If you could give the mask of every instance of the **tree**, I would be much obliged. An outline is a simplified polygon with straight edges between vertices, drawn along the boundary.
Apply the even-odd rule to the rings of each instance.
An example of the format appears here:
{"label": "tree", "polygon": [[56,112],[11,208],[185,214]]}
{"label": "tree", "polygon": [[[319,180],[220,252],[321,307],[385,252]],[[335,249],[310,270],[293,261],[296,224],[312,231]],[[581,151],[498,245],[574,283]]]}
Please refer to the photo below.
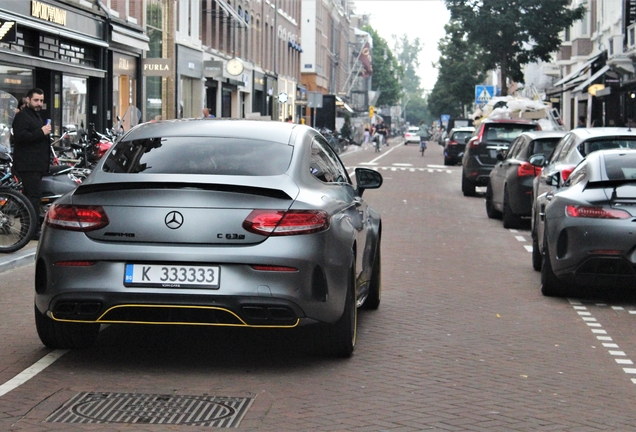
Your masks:
{"label": "tree", "polygon": [[466,35],[457,21],[452,21],[445,26],[446,35],[438,44],[440,59],[436,65],[439,71],[437,81],[428,100],[428,108],[437,119],[442,114],[448,114],[454,117],[463,116],[464,106],[471,104],[474,100],[474,92],[475,86],[483,81],[485,77],[479,57],[481,53],[480,48],[471,45],[468,41]]}
{"label": "tree", "polygon": [[573,9],[567,8],[572,0],[445,0],[446,5],[451,14],[451,20],[457,22],[466,34],[468,42],[481,50],[480,57],[483,71],[500,68],[502,95],[507,95],[507,78],[523,83],[523,65],[539,60],[550,61],[552,53],[558,49],[562,42],[559,35],[561,31],[569,27],[584,16],[586,10],[583,4]]}
{"label": "tree", "polygon": [[373,70],[372,81],[372,90],[380,91],[380,96],[377,102],[377,106],[392,106],[397,104],[401,97],[402,93],[402,88],[399,80],[404,74],[403,68],[398,65],[393,53],[389,48],[387,43],[371,26],[366,26],[362,29],[372,35],[373,42],[372,55],[372,66]]}

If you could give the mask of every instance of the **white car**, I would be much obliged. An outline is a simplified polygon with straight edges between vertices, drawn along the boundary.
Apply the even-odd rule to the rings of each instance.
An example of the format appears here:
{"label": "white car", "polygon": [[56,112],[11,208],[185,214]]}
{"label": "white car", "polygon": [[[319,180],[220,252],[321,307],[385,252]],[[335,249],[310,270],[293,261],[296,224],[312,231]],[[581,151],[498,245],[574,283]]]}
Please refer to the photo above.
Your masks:
{"label": "white car", "polygon": [[411,142],[420,143],[420,128],[415,126],[412,126],[408,128],[407,132],[405,132],[404,137],[404,144],[406,145],[410,143]]}

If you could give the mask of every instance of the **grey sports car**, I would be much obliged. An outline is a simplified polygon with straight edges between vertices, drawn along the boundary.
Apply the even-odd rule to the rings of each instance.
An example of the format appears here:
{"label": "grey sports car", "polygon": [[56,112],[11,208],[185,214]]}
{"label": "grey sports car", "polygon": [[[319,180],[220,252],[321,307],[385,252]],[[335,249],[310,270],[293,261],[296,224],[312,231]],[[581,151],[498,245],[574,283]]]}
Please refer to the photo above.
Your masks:
{"label": "grey sports car", "polygon": [[[636,150],[616,149],[597,151],[589,154],[572,172],[563,186],[546,194],[547,205],[538,219],[544,235],[538,240],[543,260],[541,268],[542,293],[547,296],[560,296],[567,295],[576,288],[587,286],[606,288],[636,287],[636,240],[634,228],[636,213]],[[559,174],[554,174],[553,182],[557,182]]]}
{"label": "grey sports car", "polygon": [[193,119],[146,123],[133,128],[107,153],[87,180],[73,192],[58,199],[47,214],[36,258],[35,321],[41,341],[50,348],[85,347],[95,342],[101,323],[209,325],[272,328],[291,328],[314,322],[317,345],[325,354],[348,357],[356,346],[357,308],[375,309],[380,305],[381,291],[380,245],[382,228],[380,214],[368,206],[362,198],[363,190],[379,188],[384,180],[378,172],[364,168],[355,169],[355,184],[323,136],[310,127],[286,123],[243,120]]}

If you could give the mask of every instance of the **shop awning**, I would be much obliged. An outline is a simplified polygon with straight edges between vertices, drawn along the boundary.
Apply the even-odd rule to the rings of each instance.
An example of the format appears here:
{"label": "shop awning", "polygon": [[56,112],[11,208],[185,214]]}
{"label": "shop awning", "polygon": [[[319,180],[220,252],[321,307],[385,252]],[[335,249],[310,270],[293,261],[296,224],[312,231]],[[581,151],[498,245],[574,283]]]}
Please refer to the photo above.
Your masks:
{"label": "shop awning", "polygon": [[340,97],[336,96],[336,105],[341,107],[350,112],[350,113],[354,113],[353,109],[346,104]]}
{"label": "shop awning", "polygon": [[575,92],[582,91],[584,90],[596,80],[603,75],[610,69],[610,65],[606,65],[601,68],[601,69],[591,76],[581,84],[577,86],[574,90]]}
{"label": "shop awning", "polygon": [[112,29],[111,35],[112,41],[117,43],[138,49],[144,51],[149,51],[149,39],[146,35],[126,29],[126,28],[113,24]]}
{"label": "shop awning", "polygon": [[227,4],[225,0],[216,0],[217,3],[221,9],[222,9],[230,16],[236,21],[238,22],[241,27],[247,27],[247,25],[241,16],[238,15],[231,6]]}
{"label": "shop awning", "polygon": [[580,66],[574,71],[569,74],[558,81],[554,83],[554,87],[558,87],[562,85],[566,84],[575,79],[579,78],[585,74],[591,66],[601,55],[600,54],[590,59],[586,62]]}

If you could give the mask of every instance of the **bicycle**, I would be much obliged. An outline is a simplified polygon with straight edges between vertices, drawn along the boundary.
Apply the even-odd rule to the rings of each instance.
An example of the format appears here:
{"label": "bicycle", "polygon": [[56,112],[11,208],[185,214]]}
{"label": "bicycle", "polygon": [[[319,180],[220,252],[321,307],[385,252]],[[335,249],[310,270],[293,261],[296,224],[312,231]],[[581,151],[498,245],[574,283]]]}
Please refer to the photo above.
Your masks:
{"label": "bicycle", "polygon": [[426,144],[426,140],[422,139],[420,142],[420,149],[421,155],[423,158],[426,148],[427,148]]}
{"label": "bicycle", "polygon": [[9,253],[14,252],[24,247],[31,239],[37,228],[37,217],[34,208],[28,199],[22,193],[2,186],[0,189],[0,253]]}

